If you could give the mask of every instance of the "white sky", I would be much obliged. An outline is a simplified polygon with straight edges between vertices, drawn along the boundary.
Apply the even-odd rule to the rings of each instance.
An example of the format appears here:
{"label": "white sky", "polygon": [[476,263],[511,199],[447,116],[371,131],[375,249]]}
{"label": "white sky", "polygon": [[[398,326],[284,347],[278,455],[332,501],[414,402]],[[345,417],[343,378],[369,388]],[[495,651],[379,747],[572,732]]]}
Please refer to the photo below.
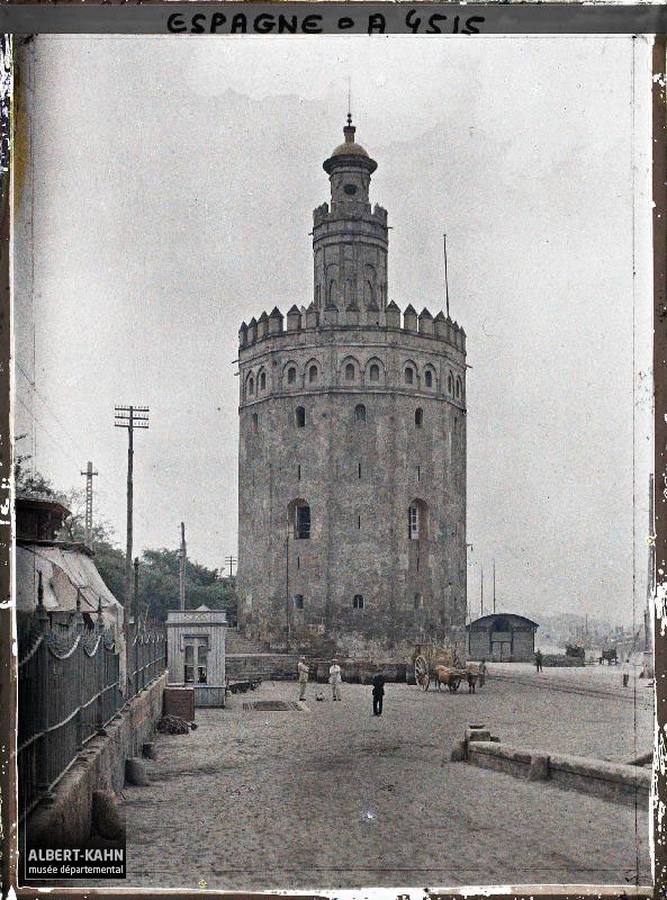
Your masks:
{"label": "white sky", "polygon": [[[180,519],[186,520],[190,557],[215,567],[236,550],[237,381],[234,375],[238,326],[243,318],[312,299],[311,213],[329,194],[321,164],[341,138],[350,76],[357,137],[378,162],[371,197],[388,209],[390,225],[390,299],[434,311],[442,306],[442,231],[447,230],[452,313],[468,333],[468,460],[469,604],[478,613],[480,564],[489,575],[495,557],[500,608],[535,616],[573,610],[631,623],[634,571],[639,619],[644,598],[650,441],[649,46],[640,38],[635,48],[635,104],[632,100],[632,47],[630,38],[266,37],[165,38],[37,37],[32,109],[35,191],[28,209],[22,204],[17,228],[16,353],[19,362],[17,432],[31,431],[32,406],[37,420],[37,467],[63,489],[84,485],[79,472],[91,458],[98,470],[96,504],[124,545],[126,433],[112,427],[114,403],[150,404],[151,428],[136,439],[135,548],[178,545]],[[30,261],[24,237],[33,222],[35,254]],[[27,382],[33,377],[32,322],[35,326],[35,394]],[[635,470],[633,479],[633,382],[635,389]],[[633,320],[636,331],[633,381]]]}

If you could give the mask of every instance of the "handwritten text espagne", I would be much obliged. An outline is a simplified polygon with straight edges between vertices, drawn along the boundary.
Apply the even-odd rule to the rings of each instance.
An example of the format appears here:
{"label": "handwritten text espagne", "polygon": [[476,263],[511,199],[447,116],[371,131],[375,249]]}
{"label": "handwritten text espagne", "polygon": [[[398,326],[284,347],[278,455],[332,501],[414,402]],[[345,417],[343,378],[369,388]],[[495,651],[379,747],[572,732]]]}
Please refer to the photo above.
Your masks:
{"label": "handwritten text espagne", "polygon": [[326,32],[342,33],[352,31],[373,34],[384,34],[390,31],[417,34],[456,34],[471,35],[480,33],[480,27],[485,20],[483,16],[466,16],[437,13],[426,16],[419,14],[416,9],[409,9],[404,18],[404,27],[396,29],[395,25],[389,27],[385,16],[380,13],[352,16],[342,16],[332,22],[331,27],[326,27],[321,14],[295,15],[264,13],[253,16],[245,13],[224,14],[218,11],[209,13],[197,12],[192,14],[172,13],[167,17],[167,29],[169,33],[200,34],[318,34]]}

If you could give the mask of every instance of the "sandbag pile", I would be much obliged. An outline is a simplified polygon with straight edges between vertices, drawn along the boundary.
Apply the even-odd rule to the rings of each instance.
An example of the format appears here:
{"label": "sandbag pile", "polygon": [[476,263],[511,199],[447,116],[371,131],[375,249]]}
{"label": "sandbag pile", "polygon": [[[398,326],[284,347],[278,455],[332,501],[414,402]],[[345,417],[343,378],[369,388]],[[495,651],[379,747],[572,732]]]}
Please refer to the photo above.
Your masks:
{"label": "sandbag pile", "polygon": [[175,715],[163,715],[156,725],[157,730],[161,733],[176,734],[182,734],[189,733],[190,727],[189,723],[185,720]]}

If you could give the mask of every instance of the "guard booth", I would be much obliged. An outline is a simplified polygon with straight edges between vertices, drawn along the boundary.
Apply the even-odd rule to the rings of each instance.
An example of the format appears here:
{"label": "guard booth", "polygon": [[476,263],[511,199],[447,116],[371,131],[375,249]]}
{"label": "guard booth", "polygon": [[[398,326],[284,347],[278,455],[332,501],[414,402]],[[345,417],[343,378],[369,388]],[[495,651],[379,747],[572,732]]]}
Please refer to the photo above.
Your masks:
{"label": "guard booth", "polygon": [[516,614],[504,613],[484,616],[466,625],[467,637],[467,654],[470,659],[478,660],[516,662],[533,662],[535,647],[535,634],[539,625],[531,620]]}
{"label": "guard booth", "polygon": [[212,610],[203,605],[193,610],[169,610],[167,620],[168,652],[168,682],[169,686],[192,687],[194,693],[195,707],[225,707],[225,642],[227,623],[225,610]]}

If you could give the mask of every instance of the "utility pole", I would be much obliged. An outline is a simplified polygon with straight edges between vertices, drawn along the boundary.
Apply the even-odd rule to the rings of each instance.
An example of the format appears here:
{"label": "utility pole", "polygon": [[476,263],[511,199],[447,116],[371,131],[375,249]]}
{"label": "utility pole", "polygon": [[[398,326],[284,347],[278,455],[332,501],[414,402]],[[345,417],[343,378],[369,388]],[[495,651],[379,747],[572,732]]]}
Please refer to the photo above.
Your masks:
{"label": "utility pole", "polygon": [[289,544],[290,524],[288,520],[285,542],[285,576],[286,580],[285,589],[285,607],[286,623],[285,628],[287,648],[289,652],[290,646],[290,607],[289,584]]}
{"label": "utility pole", "polygon": [[125,568],[125,584],[126,620],[131,607],[132,591],[132,571],[133,527],[133,429],[149,429],[149,407],[129,406],[115,406],[115,427],[126,428],[128,432],[127,502],[127,530]]}
{"label": "utility pole", "polygon": [[86,476],[85,521],[85,535],[84,540],[87,547],[92,549],[93,543],[92,535],[93,519],[93,477],[98,475],[98,471],[93,471],[93,463],[88,460],[86,469],[79,474]]}
{"label": "utility pole", "polygon": [[181,522],[181,542],[179,556],[179,583],[180,605],[180,610],[185,610],[185,574],[186,558],[187,554],[185,536],[185,526],[183,522]]}
{"label": "utility pole", "polygon": [[495,616],[496,610],[496,575],[495,558],[493,561],[493,612]]}
{"label": "utility pole", "polygon": [[480,614],[481,618],[484,614],[484,575],[483,566],[481,566],[481,570],[480,593],[480,610],[481,610]]}
{"label": "utility pole", "polygon": [[134,619],[135,625],[135,629],[138,627],[140,615],[139,614],[138,591],[139,565],[139,558],[135,556],[133,567],[134,565],[134,577],[133,600]]}
{"label": "utility pole", "polygon": [[226,565],[229,569],[229,577],[232,578],[233,576],[233,568],[237,561],[235,556],[231,555],[225,558]]}

